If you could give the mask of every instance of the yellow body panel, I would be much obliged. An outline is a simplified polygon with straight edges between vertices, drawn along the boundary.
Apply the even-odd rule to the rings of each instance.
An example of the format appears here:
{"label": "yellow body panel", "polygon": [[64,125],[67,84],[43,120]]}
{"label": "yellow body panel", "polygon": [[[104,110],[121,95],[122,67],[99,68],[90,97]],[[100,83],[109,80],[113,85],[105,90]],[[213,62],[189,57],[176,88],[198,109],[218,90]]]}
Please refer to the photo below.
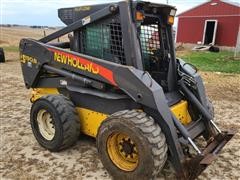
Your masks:
{"label": "yellow body panel", "polygon": [[[99,112],[93,111],[89,109],[79,107],[75,108],[77,109],[79,117],[81,128],[82,133],[94,137],[96,137],[98,129],[100,125],[108,116],[108,114],[106,114]],[[182,101],[177,104],[173,106],[170,108],[171,110],[179,120],[181,123],[185,125],[191,122],[191,117],[188,111],[188,105],[187,101]],[[33,102],[45,95],[52,94],[59,94],[58,90],[55,88],[34,88],[31,94],[31,102]]]}
{"label": "yellow body panel", "polygon": [[58,88],[35,88],[31,91],[31,95],[30,100],[32,102],[34,102],[41,97],[45,95],[55,94],[59,94],[58,90],[56,89]]}
{"label": "yellow body panel", "polygon": [[190,115],[188,111],[188,105],[187,101],[182,101],[177,104],[171,107],[171,110],[180,122],[185,125],[191,122],[192,120]]}
{"label": "yellow body panel", "polygon": [[79,115],[81,127],[81,130],[83,133],[93,137],[96,137],[98,129],[100,125],[108,116],[109,115],[98,112],[93,111],[88,109],[77,107],[77,110]]}

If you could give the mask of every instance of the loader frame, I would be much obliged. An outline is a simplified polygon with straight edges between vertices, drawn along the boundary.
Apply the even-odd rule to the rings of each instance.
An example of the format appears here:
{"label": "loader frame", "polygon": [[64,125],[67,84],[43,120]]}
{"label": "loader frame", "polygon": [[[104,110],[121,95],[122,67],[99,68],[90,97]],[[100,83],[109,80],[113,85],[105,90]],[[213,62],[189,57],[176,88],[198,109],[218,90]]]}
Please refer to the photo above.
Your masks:
{"label": "loader frame", "polygon": [[[180,123],[174,114],[170,111],[163,88],[144,70],[141,51],[135,23],[132,17],[132,8],[136,6],[136,3],[124,1],[107,5],[102,9],[72,23],[66,27],[56,32],[37,41],[30,39],[23,39],[20,43],[21,61],[26,88],[58,88],[60,92],[68,94],[66,90],[70,93],[71,98],[77,106],[82,106],[75,99],[81,99],[81,94],[87,95],[90,102],[83,104],[96,111],[109,114],[125,108],[134,109],[142,109],[154,119],[158,123],[165,135],[169,149],[169,158],[179,178],[188,179],[193,179],[199,175],[212,161],[222,148],[232,137],[234,133],[224,132],[215,133],[212,129],[213,124],[211,115],[207,110],[206,97],[204,87],[200,76],[196,73],[191,76],[192,80],[196,83],[197,91],[197,95],[190,90],[183,79],[178,80],[178,69],[184,68],[175,56],[174,43],[172,36],[169,36],[170,59],[168,77],[168,83],[169,95],[175,96],[172,92],[178,91],[181,92],[180,96],[185,98],[192,103],[201,114],[198,120],[191,124],[191,126],[185,126]],[[77,45],[78,39],[77,34],[78,30],[92,23],[119,13],[121,24],[122,34],[124,41],[123,45],[126,58],[126,65],[122,65],[79,53]],[[204,151],[200,151],[193,141],[197,137],[203,134],[205,132],[216,138],[208,144]],[[76,37],[72,43],[49,43],[50,41],[72,32]],[[197,151],[197,155],[189,161],[182,147],[183,144],[191,144]],[[108,103],[115,108],[105,110],[98,106],[95,101],[90,99],[90,97],[104,99],[104,104]],[[106,92],[109,86],[119,90],[124,93],[119,94]],[[175,8],[165,5],[160,6],[170,10]],[[168,33],[171,34],[171,27],[170,24],[167,28]],[[64,50],[69,47],[72,51]],[[151,4],[153,7],[158,5]]]}

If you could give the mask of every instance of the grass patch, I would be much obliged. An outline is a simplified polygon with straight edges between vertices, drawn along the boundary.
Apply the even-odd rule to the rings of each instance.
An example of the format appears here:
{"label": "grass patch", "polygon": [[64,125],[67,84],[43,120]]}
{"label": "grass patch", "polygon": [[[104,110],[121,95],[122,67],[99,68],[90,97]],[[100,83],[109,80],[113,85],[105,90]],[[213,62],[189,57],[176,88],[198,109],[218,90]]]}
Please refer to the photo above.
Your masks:
{"label": "grass patch", "polygon": [[[234,60],[233,58],[234,54],[233,52],[225,51],[220,51],[219,53],[215,53],[207,51],[200,52],[192,51],[177,51],[177,57],[184,59],[185,61],[194,65],[200,70],[203,71],[213,71],[218,72],[235,73],[239,73],[240,75],[240,60]],[[6,46],[2,48],[5,50],[3,51],[10,52],[19,52],[19,47],[17,46]]]}
{"label": "grass patch", "polygon": [[17,46],[5,46],[3,47],[4,51],[9,52],[19,52],[19,47]]}
{"label": "grass patch", "polygon": [[194,65],[199,69],[202,71],[213,71],[217,72],[236,73],[240,73],[240,61],[238,60],[233,60],[234,52],[222,51],[218,53],[208,52],[209,51],[199,52],[191,51],[186,53],[177,52],[177,56],[180,58],[184,59],[185,61]]}

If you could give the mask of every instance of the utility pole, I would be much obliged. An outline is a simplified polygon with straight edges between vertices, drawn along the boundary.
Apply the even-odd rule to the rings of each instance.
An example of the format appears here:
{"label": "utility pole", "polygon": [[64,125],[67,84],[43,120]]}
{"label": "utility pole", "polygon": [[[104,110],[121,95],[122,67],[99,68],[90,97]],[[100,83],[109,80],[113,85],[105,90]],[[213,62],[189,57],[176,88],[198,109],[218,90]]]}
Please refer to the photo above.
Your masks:
{"label": "utility pole", "polygon": [[169,4],[169,0],[166,0],[166,3]]}
{"label": "utility pole", "polygon": [[240,27],[239,25],[238,38],[237,36],[237,41],[234,54],[234,59],[236,59],[240,58],[239,54],[240,50]]}

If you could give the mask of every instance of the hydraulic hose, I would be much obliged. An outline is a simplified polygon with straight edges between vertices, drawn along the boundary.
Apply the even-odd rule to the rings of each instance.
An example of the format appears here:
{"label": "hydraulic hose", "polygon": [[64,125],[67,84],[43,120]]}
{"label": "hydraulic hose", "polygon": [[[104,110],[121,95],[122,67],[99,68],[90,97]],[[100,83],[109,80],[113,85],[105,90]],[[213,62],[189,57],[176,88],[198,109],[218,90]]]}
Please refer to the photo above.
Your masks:
{"label": "hydraulic hose", "polygon": [[212,116],[210,114],[199,101],[196,97],[186,86],[182,80],[179,81],[179,82],[182,89],[184,93],[184,95],[186,95],[187,96],[189,101],[193,104],[195,105],[195,106],[203,116],[206,120],[210,121],[212,120]]}

